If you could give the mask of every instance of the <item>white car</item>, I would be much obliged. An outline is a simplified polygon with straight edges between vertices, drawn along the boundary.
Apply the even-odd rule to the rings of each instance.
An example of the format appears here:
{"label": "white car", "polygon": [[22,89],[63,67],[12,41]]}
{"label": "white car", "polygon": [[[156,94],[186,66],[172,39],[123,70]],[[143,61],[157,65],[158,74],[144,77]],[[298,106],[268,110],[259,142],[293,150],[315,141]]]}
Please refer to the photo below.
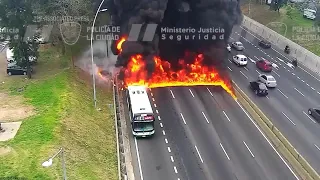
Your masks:
{"label": "white car", "polygon": [[233,56],[233,62],[239,66],[246,66],[248,62],[247,57],[243,55],[235,55],[237,56]]}
{"label": "white car", "polygon": [[244,48],[243,44],[239,41],[235,42],[232,43],[232,47],[239,51],[245,50],[244,49]]}
{"label": "white car", "polygon": [[231,51],[231,47],[228,43],[227,45],[227,49],[230,53]]}
{"label": "white car", "polygon": [[269,87],[273,88],[277,86],[277,82],[273,76],[272,75],[268,75],[263,74],[259,75],[258,80],[264,83],[264,85],[265,83],[267,87]]}

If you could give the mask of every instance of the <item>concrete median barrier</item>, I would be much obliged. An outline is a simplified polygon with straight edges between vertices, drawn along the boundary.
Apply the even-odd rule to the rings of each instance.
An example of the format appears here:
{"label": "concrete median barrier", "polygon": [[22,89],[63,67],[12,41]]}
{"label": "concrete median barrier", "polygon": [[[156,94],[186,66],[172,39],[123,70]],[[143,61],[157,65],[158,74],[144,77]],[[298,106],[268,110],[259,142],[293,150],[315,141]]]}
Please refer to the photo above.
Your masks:
{"label": "concrete median barrier", "polygon": [[240,89],[238,85],[234,83],[235,93],[238,98],[238,102],[242,105],[251,116],[267,137],[277,150],[286,160],[289,165],[300,179],[307,180],[319,180],[320,176],[317,173],[311,166],[297,151],[284,136],[273,124],[268,118],[246,94]]}

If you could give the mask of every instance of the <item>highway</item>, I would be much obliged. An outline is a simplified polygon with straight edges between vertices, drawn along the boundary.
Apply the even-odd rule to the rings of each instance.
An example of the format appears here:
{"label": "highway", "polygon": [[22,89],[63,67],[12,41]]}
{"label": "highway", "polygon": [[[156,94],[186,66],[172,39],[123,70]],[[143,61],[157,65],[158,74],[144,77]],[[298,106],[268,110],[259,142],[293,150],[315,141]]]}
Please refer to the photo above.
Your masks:
{"label": "highway", "polygon": [[[249,180],[266,179],[270,180],[281,179],[296,179],[290,168],[261,133],[240,105],[229,95],[219,87],[205,87],[182,87],[162,88],[152,89],[150,95],[150,100],[153,102],[154,110],[157,116],[156,127],[156,135],[152,138],[137,140],[138,153],[132,152],[135,166],[136,178],[141,179],[141,173],[144,180],[172,179],[191,180],[197,179],[206,180],[214,180],[218,179],[229,180]],[[141,169],[138,166],[140,161]]]}
{"label": "highway", "polygon": [[[313,107],[319,107],[320,97],[320,78],[313,73],[309,71],[304,67],[292,68],[286,63],[290,62],[290,57],[280,52],[284,51],[274,47],[271,49],[261,49],[258,45],[258,39],[253,35],[239,28],[235,28],[231,41],[240,39],[246,49],[242,52],[232,51],[229,56],[229,60],[231,60],[232,56],[239,53],[245,55],[250,58],[250,60],[247,67],[238,67],[230,61],[228,67],[232,78],[237,84],[270,119],[286,137],[303,157],[309,162],[318,173],[320,173],[320,125],[317,123],[307,114],[308,108]],[[255,61],[262,58],[264,58],[276,64],[279,68],[273,70],[272,74],[277,81],[278,85],[275,89],[270,89],[268,97],[264,98],[258,97],[249,89],[249,82],[257,79],[258,75],[262,72],[257,69],[255,65]]]}

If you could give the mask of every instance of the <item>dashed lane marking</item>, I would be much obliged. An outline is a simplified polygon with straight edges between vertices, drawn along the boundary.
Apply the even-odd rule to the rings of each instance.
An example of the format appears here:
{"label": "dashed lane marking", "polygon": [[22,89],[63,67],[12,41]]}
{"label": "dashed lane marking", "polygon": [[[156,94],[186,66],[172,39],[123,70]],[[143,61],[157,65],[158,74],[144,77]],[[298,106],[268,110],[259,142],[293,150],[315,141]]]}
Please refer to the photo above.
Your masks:
{"label": "dashed lane marking", "polygon": [[160,127],[163,128],[163,125],[160,121]]}
{"label": "dashed lane marking", "polygon": [[165,139],[165,143],[168,144],[168,141],[166,137]]}
{"label": "dashed lane marking", "polygon": [[155,105],[154,103],[154,107],[157,107],[156,103]]}
{"label": "dashed lane marking", "polygon": [[178,172],[176,166],[174,166],[174,170],[177,175]]}
{"label": "dashed lane marking", "polygon": [[303,115],[304,114],[314,123],[316,123],[307,113],[303,111]]}
{"label": "dashed lane marking", "polygon": [[288,95],[287,97],[280,89],[277,89],[282,95],[288,99]]}
{"label": "dashed lane marking", "polygon": [[171,162],[174,162],[173,156],[170,156]]}
{"label": "dashed lane marking", "polygon": [[170,90],[171,96],[172,94],[173,99],[175,99],[175,97],[172,91],[173,90]]}
{"label": "dashed lane marking", "polygon": [[231,121],[225,112],[226,111],[222,111],[225,116],[230,123]]}
{"label": "dashed lane marking", "polygon": [[182,113],[180,113],[180,115],[185,125],[186,125],[186,122],[184,117]]}
{"label": "dashed lane marking", "polygon": [[168,146],[167,148],[169,153],[171,153],[171,148]]}
{"label": "dashed lane marking", "polygon": [[248,78],[241,70],[240,72],[247,80]]}
{"label": "dashed lane marking", "polygon": [[195,148],[202,163],[204,162],[198,149],[196,145]]}
{"label": "dashed lane marking", "polygon": [[222,144],[220,142],[220,145],[228,160],[230,160],[230,159]]}
{"label": "dashed lane marking", "polygon": [[164,130],[162,130],[163,135],[165,136],[166,134]]}
{"label": "dashed lane marking", "polygon": [[250,153],[253,158],[256,157],[254,155],[244,140],[243,142],[244,144]]}
{"label": "dashed lane marking", "polygon": [[158,120],[161,120],[161,118],[162,117],[158,116]]}
{"label": "dashed lane marking", "polygon": [[316,148],[320,151],[319,145],[318,147],[315,143],[314,145]]}
{"label": "dashed lane marking", "polygon": [[209,88],[206,89],[209,91],[209,92],[212,97],[213,95]]}
{"label": "dashed lane marking", "polygon": [[157,115],[159,112],[157,109],[156,111]]}
{"label": "dashed lane marking", "polygon": [[227,66],[227,67],[232,73],[232,69],[231,68]]}
{"label": "dashed lane marking", "polygon": [[294,88],[298,93],[305,97],[305,95],[300,91],[296,88]]}
{"label": "dashed lane marking", "polygon": [[209,122],[204,112],[202,112],[202,114],[209,125]]}
{"label": "dashed lane marking", "polygon": [[191,90],[190,88],[189,91],[193,97],[195,97],[192,91]]}
{"label": "dashed lane marking", "polygon": [[296,125],[283,111],[282,113],[295,127]]}

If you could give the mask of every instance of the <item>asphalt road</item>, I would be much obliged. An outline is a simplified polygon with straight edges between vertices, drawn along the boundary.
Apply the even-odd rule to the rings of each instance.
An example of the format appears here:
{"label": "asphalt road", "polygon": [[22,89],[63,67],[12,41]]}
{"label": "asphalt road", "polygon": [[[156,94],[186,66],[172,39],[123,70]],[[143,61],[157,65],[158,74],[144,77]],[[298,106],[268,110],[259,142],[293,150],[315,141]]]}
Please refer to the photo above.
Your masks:
{"label": "asphalt road", "polygon": [[[240,87],[272,121],[302,155],[313,167],[320,174],[320,125],[313,120],[313,118],[307,115],[308,107],[320,107],[320,78],[313,73],[309,71],[304,67],[292,68],[287,64],[291,58],[286,55],[281,53],[282,51],[276,48],[270,49],[261,49],[258,45],[258,40],[250,34],[238,29],[233,35],[231,41],[239,38],[246,48],[244,52],[240,52],[232,51],[229,58],[231,60],[232,56],[238,53],[247,55],[251,60],[248,63],[248,67],[238,67],[231,62],[229,62],[228,69],[230,70],[232,78]],[[264,73],[267,74],[272,74],[277,81],[278,85],[275,89],[270,89],[268,97],[264,98],[256,97],[254,93],[249,88],[249,81],[256,80],[261,71],[256,68],[254,62],[262,57],[276,64],[279,67],[271,73]]]}
{"label": "asphalt road", "polygon": [[[146,139],[139,139],[137,144],[139,151],[142,172],[144,179],[175,179],[192,180],[197,179],[206,180],[229,180],[249,180],[266,179],[271,180],[280,179],[296,179],[294,175],[285,163],[253,123],[253,122],[238,104],[225,91],[218,87],[174,87],[172,88],[164,88],[152,89],[152,94],[150,94],[150,99],[153,103],[155,113],[159,116],[157,121],[156,134],[154,138]],[[137,160],[137,156],[133,156]],[[136,170],[139,165],[136,165]],[[163,167],[160,169],[156,167]]]}

